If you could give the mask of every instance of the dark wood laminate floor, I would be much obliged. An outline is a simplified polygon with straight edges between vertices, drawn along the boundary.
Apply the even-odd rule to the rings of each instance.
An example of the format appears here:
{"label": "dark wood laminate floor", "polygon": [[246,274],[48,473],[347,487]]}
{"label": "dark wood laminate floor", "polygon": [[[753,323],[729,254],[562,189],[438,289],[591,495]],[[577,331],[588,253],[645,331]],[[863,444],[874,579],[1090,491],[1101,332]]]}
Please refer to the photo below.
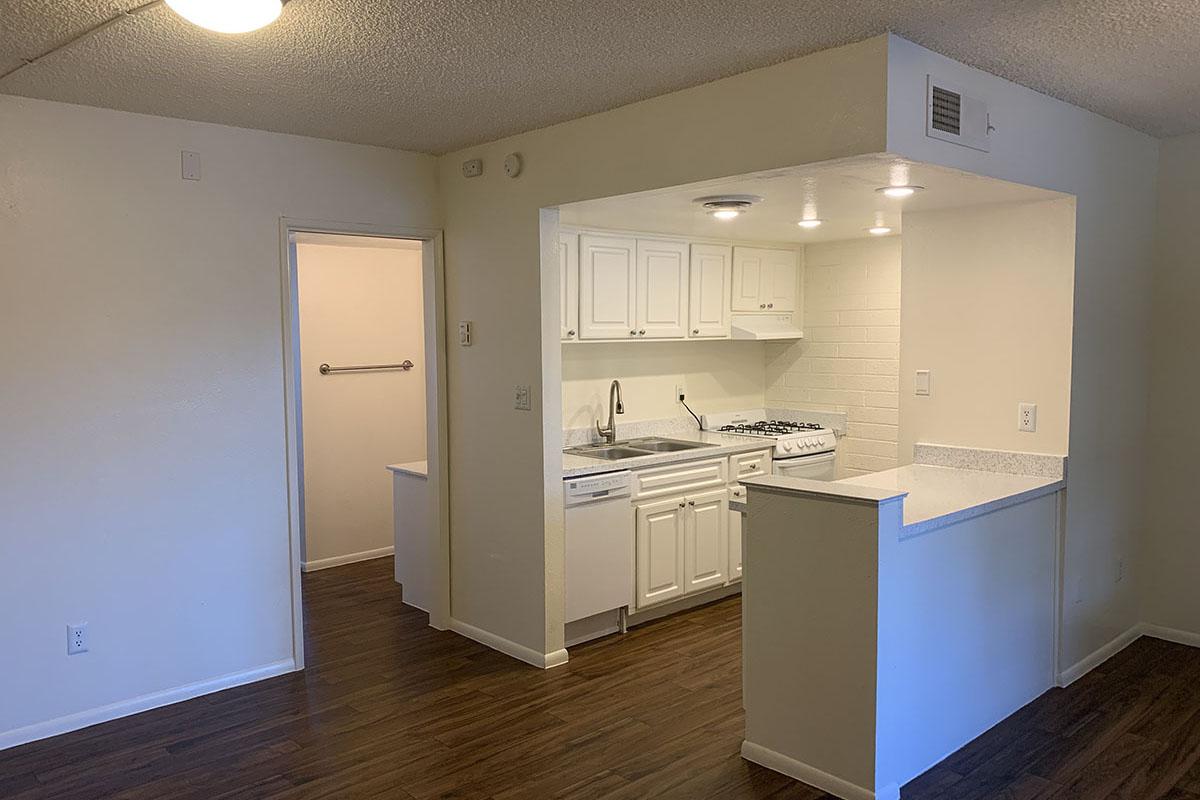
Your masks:
{"label": "dark wood laminate floor", "polygon": [[[400,605],[390,558],[311,574],[305,577],[309,669],[0,753],[0,798],[96,798],[496,798],[825,798],[823,794],[741,759],[739,601],[736,597],[574,650],[568,666],[545,672],[532,669],[450,633],[427,628],[425,615]],[[1183,800],[1200,796],[1200,651],[1144,638],[1068,689],[1052,691],[904,788],[905,800],[1116,798]]]}

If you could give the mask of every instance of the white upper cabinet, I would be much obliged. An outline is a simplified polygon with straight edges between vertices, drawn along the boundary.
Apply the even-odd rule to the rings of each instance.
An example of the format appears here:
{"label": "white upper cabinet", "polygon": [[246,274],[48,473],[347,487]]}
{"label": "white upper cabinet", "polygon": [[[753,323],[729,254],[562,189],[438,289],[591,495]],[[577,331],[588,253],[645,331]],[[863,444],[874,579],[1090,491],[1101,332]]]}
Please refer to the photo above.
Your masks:
{"label": "white upper cabinet", "polygon": [[688,336],[694,338],[728,338],[731,334],[731,323],[730,319],[732,280],[732,249],[727,246],[703,244],[692,244],[690,254],[690,279]]}
{"label": "white upper cabinet", "polygon": [[687,334],[689,249],[688,243],[637,239],[637,252],[636,328],[638,338],[682,338]]}
{"label": "white upper cabinet", "polygon": [[559,233],[560,300],[560,316],[561,338],[565,341],[574,341],[578,339],[579,329],[579,235],[571,233]]}
{"label": "white upper cabinet", "polygon": [[796,310],[797,289],[799,270],[797,255],[795,251],[744,247],[734,247],[733,252],[733,285],[732,310],[740,312],[791,312]]}
{"label": "white upper cabinet", "polygon": [[579,334],[581,339],[597,339],[636,338],[637,242],[633,238],[580,234],[579,239],[580,304],[579,311]]}

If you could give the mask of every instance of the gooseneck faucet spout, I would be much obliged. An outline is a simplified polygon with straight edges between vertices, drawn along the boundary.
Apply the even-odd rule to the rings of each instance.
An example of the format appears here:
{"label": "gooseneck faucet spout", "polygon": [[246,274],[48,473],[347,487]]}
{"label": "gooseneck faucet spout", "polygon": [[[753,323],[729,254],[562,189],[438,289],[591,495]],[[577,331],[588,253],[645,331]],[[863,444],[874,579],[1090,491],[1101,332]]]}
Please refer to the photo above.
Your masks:
{"label": "gooseneck faucet spout", "polygon": [[610,386],[609,397],[609,413],[607,425],[602,428],[600,420],[596,420],[596,428],[598,433],[606,443],[611,444],[616,441],[616,429],[615,414],[624,414],[620,380],[613,380]]}

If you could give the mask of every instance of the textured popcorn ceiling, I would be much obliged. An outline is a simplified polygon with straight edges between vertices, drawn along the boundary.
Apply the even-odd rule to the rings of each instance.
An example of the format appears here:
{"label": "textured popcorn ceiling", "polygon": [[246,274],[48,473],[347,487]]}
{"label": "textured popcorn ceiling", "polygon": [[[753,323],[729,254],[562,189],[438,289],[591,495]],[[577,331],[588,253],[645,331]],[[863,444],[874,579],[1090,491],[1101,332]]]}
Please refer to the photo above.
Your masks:
{"label": "textured popcorn ceiling", "polygon": [[[1200,8],[1196,0],[845,0],[818,2],[781,0],[290,0],[275,26],[236,38],[196,29],[163,7],[127,19],[0,82],[0,92],[437,153],[581,116],[891,30],[937,51],[1162,137],[1200,130]],[[139,5],[142,0],[0,0],[0,73],[119,11]]]}

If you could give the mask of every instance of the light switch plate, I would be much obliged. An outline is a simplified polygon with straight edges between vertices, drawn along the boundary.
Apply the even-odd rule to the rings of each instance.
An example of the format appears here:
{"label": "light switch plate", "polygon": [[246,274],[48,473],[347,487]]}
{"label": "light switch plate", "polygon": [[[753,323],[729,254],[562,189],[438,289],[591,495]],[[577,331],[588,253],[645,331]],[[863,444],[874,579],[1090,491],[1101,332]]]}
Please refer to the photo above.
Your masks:
{"label": "light switch plate", "polygon": [[473,325],[471,321],[464,321],[459,323],[459,344],[464,347],[471,346],[473,338]]}
{"label": "light switch plate", "polygon": [[915,394],[918,396],[929,396],[931,393],[931,377],[930,370],[917,370],[915,374]]}
{"label": "light switch plate", "polygon": [[515,389],[514,407],[516,410],[531,411],[531,387],[528,385],[517,385]]}
{"label": "light switch plate", "polygon": [[181,176],[183,180],[197,181],[201,181],[201,169],[200,154],[192,151],[181,151]]}

